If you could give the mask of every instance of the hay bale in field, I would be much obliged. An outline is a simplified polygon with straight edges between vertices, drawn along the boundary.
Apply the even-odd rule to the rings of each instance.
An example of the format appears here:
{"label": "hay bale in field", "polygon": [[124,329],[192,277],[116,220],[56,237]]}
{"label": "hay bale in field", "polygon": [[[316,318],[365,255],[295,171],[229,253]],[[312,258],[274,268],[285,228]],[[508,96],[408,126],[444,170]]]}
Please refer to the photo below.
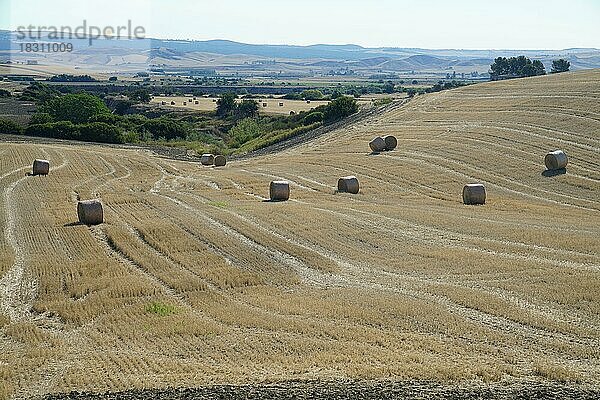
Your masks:
{"label": "hay bale in field", "polygon": [[307,104],[311,104],[311,100],[307,100],[306,102]]}
{"label": "hay bale in field", "polygon": [[199,101],[196,100],[194,103],[195,105],[199,105]]}
{"label": "hay bale in field", "polygon": [[290,116],[292,116],[296,115],[296,112],[292,110],[291,112],[290,110]]}
{"label": "hay bale in field", "polygon": [[281,101],[279,104],[280,107],[283,107],[284,105],[283,101],[282,103]]}
{"label": "hay bale in field", "polygon": [[545,164],[547,169],[552,171],[553,170],[558,170],[566,168],[568,163],[568,158],[565,152],[561,150],[557,150],[548,153],[545,157]]}
{"label": "hay bale in field", "polygon": [[226,166],[227,161],[225,156],[221,155],[218,155],[214,157],[214,166],[217,167],[222,167]]}
{"label": "hay bale in field", "polygon": [[201,164],[207,166],[211,166],[213,165],[215,160],[215,156],[212,154],[203,154],[201,157]]}
{"label": "hay bale in field", "polygon": [[266,102],[264,103],[262,103],[262,107],[267,107],[268,105]]}
{"label": "hay bale in field", "polygon": [[394,150],[397,146],[398,143],[396,137],[389,135],[384,137],[385,145],[385,150],[389,151]]}
{"label": "hay bale in field", "polygon": [[161,101],[161,105],[164,105],[162,106],[166,105],[166,101]]}
{"label": "hay bale in field", "polygon": [[376,153],[384,151],[386,148],[386,144],[384,139],[380,137],[376,137],[376,138],[372,140],[369,144],[370,147],[372,151]]}
{"label": "hay bale in field", "polygon": [[98,200],[88,200],[84,201],[79,201],[77,207],[78,218],[80,223],[87,225],[95,225],[102,224],[104,221],[103,208],[102,203]]}
{"label": "hay bale in field", "polygon": [[469,205],[479,205],[485,204],[486,200],[486,190],[484,184],[467,184],[463,189],[463,200],[464,204]]}
{"label": "hay bale in field", "polygon": [[48,175],[49,173],[50,166],[50,162],[46,160],[36,159],[33,163],[33,169],[32,174],[35,175]]}
{"label": "hay bale in field", "polygon": [[290,189],[289,182],[285,181],[272,181],[270,184],[270,197],[271,201],[285,201],[289,200],[290,194]]}
{"label": "hay bale in field", "polygon": [[175,101],[171,101],[170,105],[171,104],[172,105],[176,105]]}
{"label": "hay bale in field", "polygon": [[338,191],[341,192],[354,194],[358,194],[360,189],[359,183],[358,179],[354,176],[346,176],[348,177],[343,177],[338,180]]}

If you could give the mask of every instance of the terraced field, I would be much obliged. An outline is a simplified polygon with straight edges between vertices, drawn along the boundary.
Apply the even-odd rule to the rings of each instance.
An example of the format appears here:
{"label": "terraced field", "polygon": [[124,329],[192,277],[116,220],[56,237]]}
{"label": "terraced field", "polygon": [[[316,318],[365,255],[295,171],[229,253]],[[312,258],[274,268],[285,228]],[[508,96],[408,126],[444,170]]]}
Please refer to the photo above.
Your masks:
{"label": "terraced field", "polygon": [[[392,104],[382,112],[279,153],[233,162],[221,170],[158,157],[144,150],[66,144],[0,143],[0,395],[19,398],[74,391],[113,392],[134,388],[198,387],[219,384],[254,384],[300,380],[327,382],[355,380],[493,385],[518,385],[520,394],[537,384],[600,389],[600,70],[477,85],[415,98],[406,105]],[[97,197],[104,201],[106,224],[91,228],[76,224],[76,200]],[[571,158],[567,174],[552,176],[544,173],[543,158],[547,150],[564,149]],[[462,186],[474,182],[486,183],[489,202],[484,206],[466,206],[461,203]],[[367,144],[374,135],[395,134],[400,141],[397,151],[370,156]],[[265,202],[270,180],[290,180],[293,200],[280,203]],[[334,194],[337,177],[351,174],[361,179],[360,195]],[[48,158],[53,165],[49,177],[26,176],[33,158]]]}

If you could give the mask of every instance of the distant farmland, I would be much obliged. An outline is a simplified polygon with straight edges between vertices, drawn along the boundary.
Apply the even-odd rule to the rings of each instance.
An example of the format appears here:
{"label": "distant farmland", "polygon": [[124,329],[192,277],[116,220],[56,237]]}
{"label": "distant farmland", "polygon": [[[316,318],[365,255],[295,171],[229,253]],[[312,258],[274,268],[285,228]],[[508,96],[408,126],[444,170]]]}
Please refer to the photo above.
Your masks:
{"label": "distant farmland", "polygon": [[[275,98],[273,99],[256,99],[259,104],[259,109],[261,113],[270,114],[284,114],[289,115],[291,111],[298,113],[302,111],[308,111],[320,105],[328,104],[328,101],[312,101],[310,102],[298,100],[288,100]],[[164,102],[166,106],[180,108],[188,110],[205,111],[215,111],[217,98],[213,98],[197,97],[194,102],[193,97],[186,96],[166,97],[158,96],[152,99],[152,103],[156,104],[160,104]],[[171,101],[176,104],[171,105]],[[279,106],[281,102],[284,106]],[[262,104],[267,104],[266,108]],[[195,104],[196,100],[199,104]],[[184,101],[186,104],[184,107]]]}
{"label": "distant farmland", "polygon": [[[520,395],[542,385],[562,388],[560,392],[575,397],[580,388],[600,389],[600,70],[475,85],[418,97],[279,153],[229,163],[225,169],[215,169],[156,156],[147,150],[109,146],[0,142],[0,396],[30,396],[77,391],[100,392],[144,388],[179,388],[221,384],[255,384],[292,381],[335,382],[372,380],[377,385],[474,384],[491,390],[512,388]],[[101,197],[105,207],[105,223],[92,228],[76,224],[76,201]],[[487,185],[488,200],[485,206],[462,205],[462,185],[477,182]],[[566,174],[545,174],[544,154],[562,148],[571,158]],[[265,202],[270,180],[289,180],[292,200],[278,203]],[[367,144],[374,136],[394,134],[400,143],[395,151],[371,156]],[[334,193],[338,177],[355,174],[362,186],[359,195]],[[34,158],[50,159],[52,168],[48,177],[27,176]],[[311,105],[285,101],[287,112]],[[202,99],[199,108],[213,106],[212,100]]]}

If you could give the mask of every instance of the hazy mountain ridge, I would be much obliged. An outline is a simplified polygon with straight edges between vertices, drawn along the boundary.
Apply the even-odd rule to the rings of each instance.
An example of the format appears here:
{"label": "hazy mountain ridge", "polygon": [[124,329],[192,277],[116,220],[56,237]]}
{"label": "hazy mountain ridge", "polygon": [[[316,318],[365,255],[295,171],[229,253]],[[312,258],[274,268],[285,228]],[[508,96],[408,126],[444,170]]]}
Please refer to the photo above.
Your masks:
{"label": "hazy mountain ridge", "polygon": [[[279,68],[295,66],[323,71],[344,69],[370,73],[413,71],[451,71],[457,68],[461,72],[477,71],[485,73],[495,57],[525,55],[534,59],[539,59],[549,68],[553,59],[566,58],[570,60],[573,70],[583,69],[600,68],[600,50],[593,48],[575,48],[560,50],[489,50],[433,49],[390,47],[370,48],[352,44],[339,45],[331,44],[318,44],[306,46],[241,43],[229,40],[210,40],[204,41],[156,39],[114,40],[96,39],[91,47],[87,38],[48,40],[72,43],[75,49],[73,55],[89,61],[90,54],[99,63],[96,67],[102,67],[102,60],[117,56],[121,57],[128,53],[145,57],[147,61],[138,63],[141,69],[145,64],[188,68],[198,64],[198,60],[204,60],[197,66],[204,67],[232,66],[236,64],[243,65],[246,70],[250,64],[254,70],[275,70]],[[15,58],[35,57],[40,55],[19,53],[19,43],[16,32],[0,31],[0,52]],[[21,42],[31,42],[35,40],[26,39]],[[48,41],[47,37],[39,41]]]}

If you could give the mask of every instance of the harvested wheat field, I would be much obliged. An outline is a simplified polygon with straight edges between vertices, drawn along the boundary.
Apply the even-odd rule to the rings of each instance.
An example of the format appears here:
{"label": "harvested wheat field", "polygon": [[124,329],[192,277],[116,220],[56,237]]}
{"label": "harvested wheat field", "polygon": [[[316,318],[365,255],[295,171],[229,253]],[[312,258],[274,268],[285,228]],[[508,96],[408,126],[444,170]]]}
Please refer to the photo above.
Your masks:
{"label": "harvested wheat field", "polygon": [[[455,398],[467,398],[469,393],[549,394],[592,398],[598,395],[600,382],[600,70],[483,84],[417,97],[406,104],[394,104],[366,118],[277,153],[229,162],[223,169],[158,157],[145,150],[60,143],[0,143],[0,279],[0,393],[17,398],[72,392],[104,393],[132,389],[195,388],[205,394],[212,385],[258,385],[237,391],[240,396],[280,387],[290,380],[298,391],[325,385],[324,392],[351,387],[401,387],[410,394],[458,393]],[[77,201],[102,199],[105,223],[90,227],[77,224]],[[468,183],[483,183],[488,194],[485,206],[463,205],[462,188]],[[566,173],[545,173],[544,156],[560,148],[570,156]],[[368,143],[374,136],[396,135],[397,150],[371,156]],[[288,180],[292,194],[288,202],[267,202],[270,181]],[[339,176],[355,175],[360,182],[360,194],[335,193]],[[28,176],[33,159],[50,160],[49,176]]]}

